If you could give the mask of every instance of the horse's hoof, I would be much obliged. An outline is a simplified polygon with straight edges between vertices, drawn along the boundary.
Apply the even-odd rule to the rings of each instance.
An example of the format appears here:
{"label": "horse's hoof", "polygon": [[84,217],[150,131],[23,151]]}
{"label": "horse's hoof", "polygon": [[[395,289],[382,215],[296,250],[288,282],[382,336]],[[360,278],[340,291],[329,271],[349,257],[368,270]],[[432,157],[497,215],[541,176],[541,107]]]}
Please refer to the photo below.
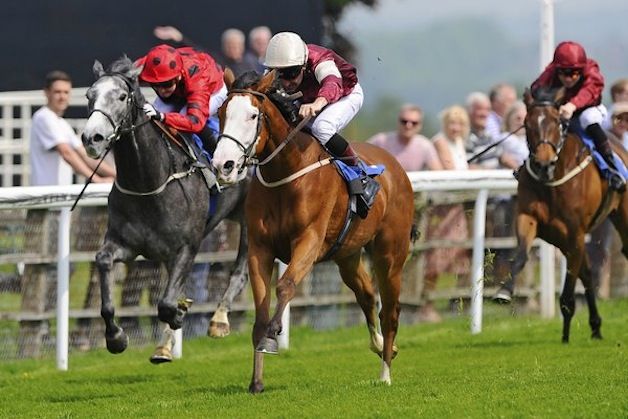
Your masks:
{"label": "horse's hoof", "polygon": [[112,337],[106,336],[106,346],[109,352],[113,354],[117,354],[121,353],[126,349],[128,345],[129,339],[125,332],[121,329],[116,333]]}
{"label": "horse's hoof", "polygon": [[278,343],[276,339],[268,337],[263,337],[256,347],[255,351],[261,353],[271,354],[276,355],[278,354]]}
{"label": "horse's hoof", "polygon": [[218,322],[210,321],[208,332],[208,336],[215,338],[222,338],[228,336],[230,333],[230,325],[227,323]]}
{"label": "horse's hoof", "polygon": [[595,331],[597,332],[593,332],[591,336],[592,339],[602,340],[603,338],[600,331]]}
{"label": "horse's hoof", "polygon": [[512,292],[506,289],[502,288],[492,297],[493,302],[500,304],[510,304],[512,301]]}
{"label": "horse's hoof", "polygon": [[162,346],[158,346],[152,356],[149,359],[152,364],[160,364],[168,362],[172,362],[173,358],[172,352],[169,348]]}
{"label": "horse's hoof", "polygon": [[263,392],[264,390],[264,385],[260,382],[252,382],[249,386],[249,393],[254,394],[258,394]]}
{"label": "horse's hoof", "polygon": [[563,336],[561,340],[562,343],[564,344],[568,344],[569,342],[569,337],[565,337]]}

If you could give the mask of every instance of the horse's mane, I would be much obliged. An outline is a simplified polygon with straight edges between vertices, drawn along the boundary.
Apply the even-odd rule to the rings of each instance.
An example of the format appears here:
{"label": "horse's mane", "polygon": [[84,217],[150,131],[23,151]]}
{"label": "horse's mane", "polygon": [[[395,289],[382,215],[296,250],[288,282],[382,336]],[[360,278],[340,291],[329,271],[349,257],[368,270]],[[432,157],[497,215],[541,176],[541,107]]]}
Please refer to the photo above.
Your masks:
{"label": "horse's mane", "polygon": [[119,73],[124,75],[128,75],[131,70],[135,69],[135,65],[128,56],[124,55],[109,65],[108,70],[109,73]]}
{"label": "horse's mane", "polygon": [[531,92],[533,98],[536,103],[549,102],[553,103],[557,106],[561,105],[562,98],[563,96],[561,90],[562,88],[553,87],[540,87],[536,89]]}
{"label": "horse's mane", "polygon": [[[266,92],[260,92],[265,94],[277,108],[288,123],[294,123],[298,118],[298,106],[294,101],[287,99],[285,93],[280,85],[279,80],[275,79]],[[240,89],[244,90],[254,88],[261,80],[263,77],[254,71],[247,71],[238,77],[234,82],[231,89]]]}
{"label": "horse's mane", "polygon": [[250,70],[244,73],[237,77],[235,81],[233,82],[232,89],[248,89],[257,84],[261,81],[261,76],[255,71]]}

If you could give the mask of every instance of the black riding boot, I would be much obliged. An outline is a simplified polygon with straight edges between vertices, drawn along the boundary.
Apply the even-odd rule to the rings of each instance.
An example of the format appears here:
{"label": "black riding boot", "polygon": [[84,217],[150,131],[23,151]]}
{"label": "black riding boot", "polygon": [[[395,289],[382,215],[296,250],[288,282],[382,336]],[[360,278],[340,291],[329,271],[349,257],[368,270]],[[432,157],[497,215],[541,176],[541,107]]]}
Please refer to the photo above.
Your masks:
{"label": "black riding boot", "polygon": [[217,145],[217,137],[213,130],[206,125],[198,135],[202,141],[203,147],[212,157]]}
{"label": "black riding boot", "polygon": [[[369,210],[372,206],[375,200],[377,193],[381,187],[379,183],[369,176],[363,173],[359,179],[356,179],[349,184],[349,193],[357,196],[357,207],[356,211],[361,218],[366,218]],[[330,153],[335,157],[352,166],[360,166],[361,162],[359,157],[348,142],[340,135],[335,133],[327,143],[326,146]]]}
{"label": "black riding boot", "polygon": [[597,150],[602,156],[608,165],[611,174],[609,181],[611,188],[620,192],[624,191],[626,187],[626,181],[621,174],[615,164],[612,149],[610,143],[606,134],[599,124],[595,123],[586,128],[586,133],[593,138]]}

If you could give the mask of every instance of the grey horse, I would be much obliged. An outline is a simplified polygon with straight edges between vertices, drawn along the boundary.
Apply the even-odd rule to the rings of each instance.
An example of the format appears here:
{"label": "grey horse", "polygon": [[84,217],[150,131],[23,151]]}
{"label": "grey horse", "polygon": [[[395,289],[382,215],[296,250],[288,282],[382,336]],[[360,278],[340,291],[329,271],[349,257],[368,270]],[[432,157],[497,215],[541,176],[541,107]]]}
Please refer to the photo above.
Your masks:
{"label": "grey horse", "polygon": [[138,84],[138,78],[141,68],[137,68],[129,58],[125,57],[113,62],[106,72],[97,60],[92,68],[98,80],[87,90],[89,116],[81,139],[90,157],[99,158],[112,148],[118,174],[108,200],[108,225],[104,243],[96,255],[101,291],[101,314],[106,325],[105,333],[107,349],[112,353],[121,353],[128,346],[128,337],[122,328],[115,323],[112,293],[113,279],[111,273],[114,262],[130,262],[140,255],[150,260],[164,263],[168,272],[167,286],[158,303],[158,319],[167,324],[164,336],[152,362],[171,361],[172,331],[180,327],[191,302],[182,297],[184,283],[191,269],[202,239],[226,217],[240,223],[240,236],[238,254],[228,287],[210,323],[210,336],[221,337],[229,333],[228,313],[232,301],[240,292],[248,280],[247,257],[247,232],[244,222],[243,207],[249,182],[245,181],[223,190],[218,197],[215,212],[209,216],[211,173],[204,172],[192,154],[173,137],[145,116],[141,109],[145,101]]}

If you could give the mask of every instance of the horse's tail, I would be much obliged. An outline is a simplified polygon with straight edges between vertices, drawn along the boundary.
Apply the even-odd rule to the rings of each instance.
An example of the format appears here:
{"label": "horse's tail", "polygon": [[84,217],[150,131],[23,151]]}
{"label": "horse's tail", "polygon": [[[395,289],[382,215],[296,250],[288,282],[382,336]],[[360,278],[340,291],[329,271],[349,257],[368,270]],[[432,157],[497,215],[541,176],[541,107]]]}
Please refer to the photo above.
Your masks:
{"label": "horse's tail", "polygon": [[410,236],[412,244],[414,245],[416,241],[420,236],[420,233],[416,224],[413,224],[411,227]]}

